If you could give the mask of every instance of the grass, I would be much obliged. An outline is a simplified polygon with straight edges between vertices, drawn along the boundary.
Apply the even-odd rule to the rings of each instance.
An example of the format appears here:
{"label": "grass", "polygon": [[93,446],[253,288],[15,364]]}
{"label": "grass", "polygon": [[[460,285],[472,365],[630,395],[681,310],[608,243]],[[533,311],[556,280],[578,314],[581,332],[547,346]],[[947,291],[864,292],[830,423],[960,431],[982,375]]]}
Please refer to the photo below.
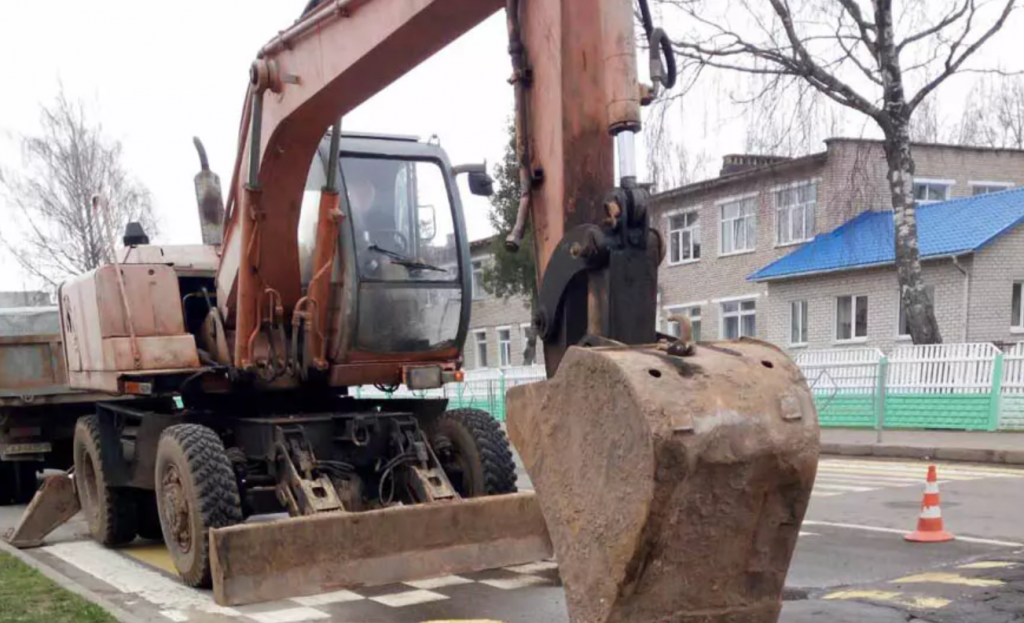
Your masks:
{"label": "grass", "polygon": [[0,553],[0,619],[5,623],[115,623],[116,619],[100,607],[78,596],[63,589],[40,573],[8,554]]}

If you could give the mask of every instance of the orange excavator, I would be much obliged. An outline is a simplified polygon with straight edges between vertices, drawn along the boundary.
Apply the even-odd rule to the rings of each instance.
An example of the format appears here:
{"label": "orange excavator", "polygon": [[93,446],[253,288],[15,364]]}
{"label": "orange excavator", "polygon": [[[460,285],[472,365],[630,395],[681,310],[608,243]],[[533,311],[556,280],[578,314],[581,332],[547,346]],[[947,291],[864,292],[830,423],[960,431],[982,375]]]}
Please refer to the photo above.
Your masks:
{"label": "orange excavator", "polygon": [[[218,178],[205,168],[195,179],[207,246],[152,246],[137,226],[128,226],[120,259],[62,284],[59,296],[65,357],[71,386],[118,396],[77,421],[73,477],[51,477],[33,501],[12,542],[31,546],[80,507],[95,538],[110,546],[142,537],[163,539],[185,584],[212,587],[218,604],[232,605],[557,558],[571,619],[577,623],[773,621],[817,467],[818,431],[814,402],[800,373],[782,351],[756,340],[696,344],[656,332],[656,277],[665,250],[636,177],[634,137],[641,127],[641,107],[675,82],[671,42],[653,22],[644,0],[442,0],[313,0],[300,19],[264,45],[253,62],[227,201],[222,201]],[[472,193],[489,194],[491,181],[481,166],[452,166],[438,145],[404,138],[342,134],[341,118],[399,77],[501,8],[506,10],[513,70],[522,194],[519,218],[506,243],[517,249],[526,226],[533,227],[540,285],[534,326],[543,340],[549,380],[512,389],[507,396],[508,431],[537,490],[517,493],[511,449],[502,428],[483,411],[447,408],[445,399],[358,399],[350,387],[433,389],[462,379],[460,356],[471,312],[469,250],[456,176],[466,173]],[[648,43],[652,85],[638,81],[634,8]],[[247,519],[276,511],[291,517],[270,522]]]}

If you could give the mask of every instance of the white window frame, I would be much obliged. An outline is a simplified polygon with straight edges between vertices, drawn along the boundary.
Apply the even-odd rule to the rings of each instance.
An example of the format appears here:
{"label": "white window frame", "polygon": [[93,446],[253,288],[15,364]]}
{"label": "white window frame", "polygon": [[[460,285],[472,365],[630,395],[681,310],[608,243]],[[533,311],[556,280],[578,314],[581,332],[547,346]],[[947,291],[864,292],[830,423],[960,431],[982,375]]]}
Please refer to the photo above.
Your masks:
{"label": "white window frame", "polygon": [[[754,296],[730,297],[712,300],[718,305],[719,323],[719,335],[720,339],[734,339],[726,337],[725,324],[726,317],[738,317],[738,333],[737,337],[757,337],[757,306],[756,301],[758,297]],[[754,334],[748,336],[743,333],[743,318],[750,315],[754,316],[755,328]],[[736,312],[725,312],[724,307],[725,303],[738,303],[738,308]],[[741,309],[743,302],[754,302],[754,310],[745,310]]]}
{"label": "white window frame", "polygon": [[[896,322],[896,340],[901,341],[910,341],[913,337],[908,333],[905,334],[901,332],[901,318],[903,313],[901,292],[897,291],[897,304],[896,309],[897,313]],[[934,284],[924,286],[931,291],[931,296],[933,307],[934,309],[936,301]]]}
{"label": "white window frame", "polygon": [[[472,300],[483,300],[488,298],[488,293],[482,281],[483,276],[483,272],[492,256],[482,256],[484,257],[471,258],[470,265],[471,287],[471,296]],[[480,279],[477,278],[475,264],[480,263]]]}
{"label": "white window frame", "polygon": [[792,340],[794,324],[794,310],[796,305],[801,305],[803,312],[798,333],[805,334],[809,333],[807,328],[809,313],[809,301],[806,299],[790,300],[790,305],[789,344],[790,347],[806,347],[808,344],[808,339],[794,342]]}
{"label": "white window frame", "polygon": [[[816,178],[809,180],[804,180],[776,186],[771,188],[774,218],[774,238],[776,247],[784,247],[801,244],[814,238],[817,227],[817,212],[818,198],[817,194],[820,189],[821,178]],[[805,232],[805,238],[795,239],[784,242],[779,239],[779,217],[780,207],[778,201],[778,193],[781,191],[799,188],[805,186],[820,187],[815,189],[815,201],[810,204],[794,204],[786,208],[790,213],[790,224],[792,224],[792,210],[798,206],[803,207],[806,215],[806,209],[810,207],[812,215],[812,231]]]}
{"label": "white window frame", "polygon": [[[728,197],[715,202],[715,207],[717,214],[718,244],[718,257],[725,257],[756,252],[758,232],[758,220],[759,202],[755,200],[760,196],[758,192],[744,194]],[[731,223],[738,220],[754,219],[754,241],[746,240],[752,246],[746,246],[741,249],[723,252],[724,238],[723,234],[725,221],[723,214],[724,210],[727,205],[755,198],[753,213],[750,215],[727,219]]]}
{"label": "white window frame", "polygon": [[[968,182],[971,189],[971,196],[984,196],[975,194],[975,188],[980,187],[997,188],[1004,190],[1012,188],[1016,185],[1012,182],[984,180],[973,180]],[[987,195],[991,193],[983,193]],[[989,191],[992,192],[999,192],[997,191]]]}
{"label": "white window frame", "polygon": [[[487,329],[473,330],[474,340],[474,361],[476,369],[486,369],[488,366],[488,352],[489,347],[487,333]],[[484,356],[481,358],[480,354],[481,352],[480,348],[482,345],[484,349]],[[479,340],[481,335],[483,336],[483,340]],[[480,362],[482,358],[484,362]]]}
{"label": "white window frame", "polygon": [[920,177],[922,178],[915,177],[912,181],[912,195],[915,195],[914,188],[917,184],[936,185],[942,185],[946,187],[945,198],[940,200],[915,200],[917,206],[921,206],[950,200],[952,189],[956,184],[955,180],[947,179],[928,178]]}
{"label": "white window frame", "polygon": [[[701,221],[701,205],[674,210],[665,214],[666,246],[669,266],[674,266],[698,262],[700,257],[693,257],[695,245],[701,254],[703,253],[703,246],[700,239],[702,234]],[[671,229],[671,217],[690,215],[690,214],[696,215],[696,223],[679,229]],[[682,259],[682,234],[686,231],[690,231],[690,258]],[[671,256],[672,240],[673,236],[678,234],[680,239],[680,259],[673,262]],[[693,232],[696,231],[696,238]]]}
{"label": "white window frame", "polygon": [[[851,344],[867,342],[870,334],[870,317],[867,319],[864,336],[856,336],[857,326],[857,299],[862,297],[868,299],[867,305],[870,314],[870,299],[869,294],[851,294],[833,297],[834,306],[833,321],[833,342],[836,344]],[[839,301],[844,298],[851,298],[851,337],[847,339],[843,339],[839,338],[839,320],[838,316],[839,310]]]}
{"label": "white window frame", "polygon": [[[672,334],[678,336],[678,332],[674,334],[671,329],[671,325],[676,324],[675,322],[667,319],[668,316],[680,314],[680,313],[694,308],[700,309],[700,315],[695,317],[688,314],[681,314],[685,315],[693,320],[694,318],[701,323],[700,330],[703,331],[703,308],[708,302],[707,300],[699,301],[681,304],[674,304],[663,307],[666,319],[665,324],[666,333]],[[700,336],[695,336],[695,341],[699,340]]]}
{"label": "white window frame", "polygon": [[[1024,300],[1018,305],[1019,309],[1019,315],[1014,324],[1014,319],[1011,318],[1010,334],[1024,334]],[[1013,301],[1012,299],[1014,287],[1019,285],[1022,295],[1022,299],[1024,299],[1024,279],[1016,279],[1011,282],[1011,315],[1012,317]]]}
{"label": "white window frame", "polygon": [[[512,367],[512,330],[511,326],[501,326],[496,328],[499,360],[498,365],[499,368]],[[508,340],[502,340],[502,331],[507,332]]]}

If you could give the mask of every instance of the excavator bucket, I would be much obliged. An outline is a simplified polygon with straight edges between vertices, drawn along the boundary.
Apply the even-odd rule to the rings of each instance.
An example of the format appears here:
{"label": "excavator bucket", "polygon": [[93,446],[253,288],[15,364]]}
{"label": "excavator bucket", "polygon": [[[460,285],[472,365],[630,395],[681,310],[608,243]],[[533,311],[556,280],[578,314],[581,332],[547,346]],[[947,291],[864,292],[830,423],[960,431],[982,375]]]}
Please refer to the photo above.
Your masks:
{"label": "excavator bucket", "polygon": [[815,477],[819,443],[818,423],[812,396],[798,368],[781,351],[763,342],[745,340],[697,345],[691,356],[672,356],[665,347],[569,348],[552,380],[510,389],[506,405],[510,436],[521,453],[536,490],[554,545],[573,623],[762,623],[778,621],[785,578]]}
{"label": "excavator bucket", "polygon": [[18,525],[6,539],[13,546],[19,548],[37,547],[42,544],[44,538],[58,527],[73,517],[80,509],[79,499],[75,490],[73,478],[68,474],[46,476],[41,488],[37,491],[24,513]]}
{"label": "excavator bucket", "polygon": [[210,531],[214,598],[219,605],[232,606],[369,585],[377,585],[526,563],[551,558],[552,548],[540,509],[533,492],[520,493],[388,508],[356,513],[329,513],[270,522],[243,524]]}

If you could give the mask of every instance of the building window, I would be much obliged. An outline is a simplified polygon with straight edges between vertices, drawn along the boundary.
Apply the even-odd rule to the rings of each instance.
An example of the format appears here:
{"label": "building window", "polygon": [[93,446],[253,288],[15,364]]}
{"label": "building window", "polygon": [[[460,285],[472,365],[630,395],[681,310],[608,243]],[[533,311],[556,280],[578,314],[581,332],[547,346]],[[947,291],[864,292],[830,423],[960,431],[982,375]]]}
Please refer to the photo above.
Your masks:
{"label": "building window", "polygon": [[[898,295],[899,303],[898,334],[897,334],[899,338],[909,339],[911,336],[908,328],[907,319],[905,308],[903,304],[902,297]],[[934,291],[934,286],[928,285],[924,287],[927,294],[933,305],[935,304]]]}
{"label": "building window", "polygon": [[845,341],[863,340],[867,338],[868,314],[868,296],[844,296],[837,298],[836,329],[836,341]]}
{"label": "building window", "polygon": [[720,207],[720,214],[721,218],[719,255],[725,255],[753,250],[756,248],[757,229],[756,220],[757,196],[752,196],[724,203]]}
{"label": "building window", "polygon": [[487,293],[483,283],[484,267],[484,260],[474,260],[471,262],[472,270],[471,275],[472,299],[481,299],[485,298]]}
{"label": "building window", "polygon": [[668,220],[669,255],[669,264],[677,264],[696,260],[700,258],[701,251],[699,213],[694,211],[684,213],[669,215]]}
{"label": "building window", "polygon": [[756,337],[756,301],[752,300],[721,302],[721,338],[726,339],[736,339],[740,337]]}
{"label": "building window", "polygon": [[499,363],[500,367],[508,367],[512,365],[511,332],[510,328],[505,327],[497,329],[499,352]]}
{"label": "building window", "polygon": [[[684,316],[689,318],[692,326],[692,337],[693,341],[700,341],[701,329],[701,306],[683,306],[679,307],[670,307],[665,309],[669,316]],[[680,329],[678,321],[666,320],[666,332],[676,337],[680,337]]]}
{"label": "building window", "polygon": [[775,192],[776,216],[776,242],[780,245],[792,244],[809,240],[814,236],[815,226],[815,212],[817,197],[817,183],[805,183],[799,185],[781,189]]}
{"label": "building window", "polygon": [[488,368],[488,355],[487,334],[486,330],[483,330],[474,332],[476,361],[477,368]]}
{"label": "building window", "polygon": [[977,196],[1005,190],[1013,187],[1013,183],[1009,182],[982,181],[976,182],[972,181],[970,184],[973,196]]}
{"label": "building window", "polygon": [[1013,285],[1012,293],[1011,314],[1012,312],[1011,325],[1012,329],[1016,331],[1024,332],[1024,304],[1022,304],[1022,282],[1015,282]]}
{"label": "building window", "polygon": [[791,328],[790,345],[803,345],[807,343],[808,339],[807,327],[808,315],[808,302],[805,300],[791,301]]}
{"label": "building window", "polygon": [[918,179],[913,184],[913,195],[917,205],[924,205],[937,202],[945,201],[949,199],[949,192],[954,182],[946,180],[938,180]]}

